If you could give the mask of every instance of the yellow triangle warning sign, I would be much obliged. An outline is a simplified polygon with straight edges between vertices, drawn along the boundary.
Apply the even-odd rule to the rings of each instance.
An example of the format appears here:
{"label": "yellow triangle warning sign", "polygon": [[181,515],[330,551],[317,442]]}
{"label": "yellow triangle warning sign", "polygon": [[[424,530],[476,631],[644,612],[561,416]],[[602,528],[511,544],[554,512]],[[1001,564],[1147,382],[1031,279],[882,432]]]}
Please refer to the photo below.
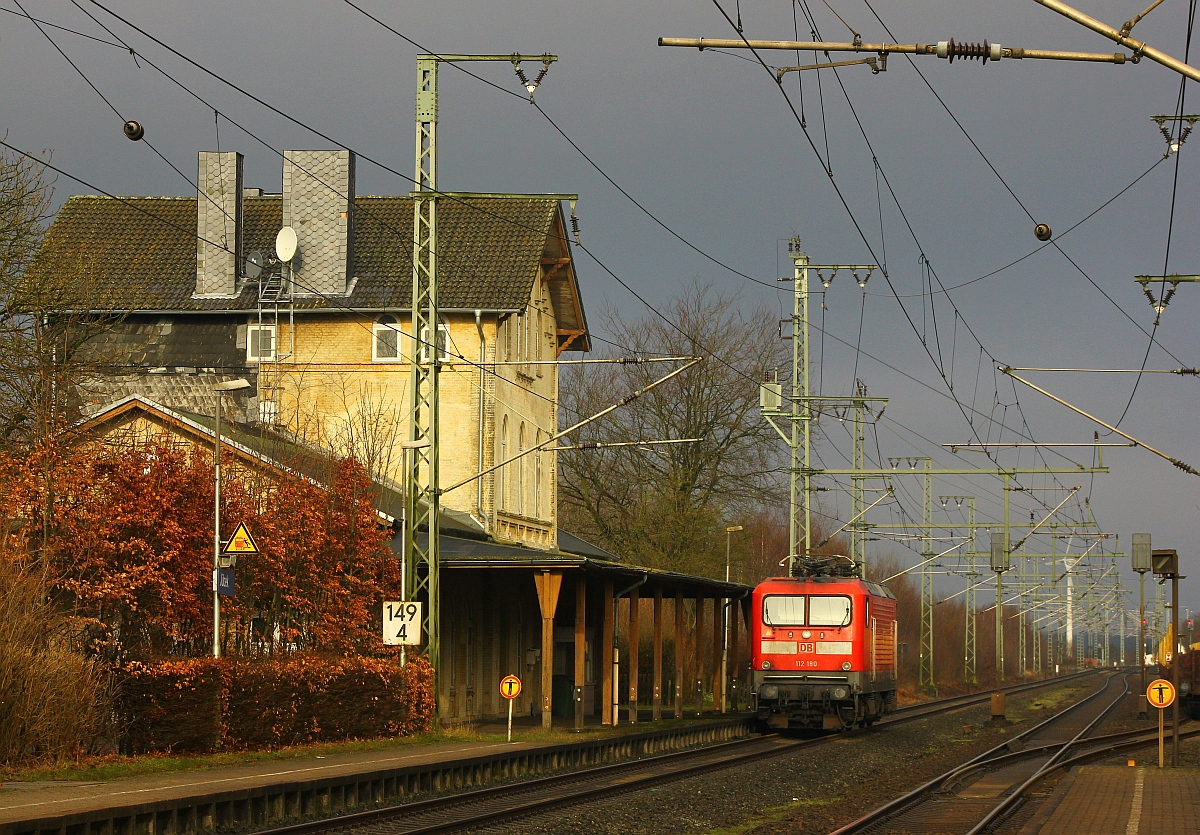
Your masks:
{"label": "yellow triangle warning sign", "polygon": [[246,524],[242,521],[237,527],[224,548],[224,553],[235,554],[258,554],[259,550]]}

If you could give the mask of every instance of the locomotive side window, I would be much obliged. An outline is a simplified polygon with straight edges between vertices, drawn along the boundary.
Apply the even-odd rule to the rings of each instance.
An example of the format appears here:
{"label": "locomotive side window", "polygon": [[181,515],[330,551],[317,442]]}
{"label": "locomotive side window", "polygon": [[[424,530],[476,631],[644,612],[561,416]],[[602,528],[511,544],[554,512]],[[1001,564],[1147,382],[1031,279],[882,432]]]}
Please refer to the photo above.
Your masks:
{"label": "locomotive side window", "polygon": [[843,596],[822,596],[812,595],[809,601],[809,626],[839,627],[848,625],[851,620],[851,601],[849,597]]}
{"label": "locomotive side window", "polygon": [[764,625],[781,627],[794,626],[803,626],[805,622],[805,597],[801,595],[769,595],[764,598],[763,605],[763,621]]}

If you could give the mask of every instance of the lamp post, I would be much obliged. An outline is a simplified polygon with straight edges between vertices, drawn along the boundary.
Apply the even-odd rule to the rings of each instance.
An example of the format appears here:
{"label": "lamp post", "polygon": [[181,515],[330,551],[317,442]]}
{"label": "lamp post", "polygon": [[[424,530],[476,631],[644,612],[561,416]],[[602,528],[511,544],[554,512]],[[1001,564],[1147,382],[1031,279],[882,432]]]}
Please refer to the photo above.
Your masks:
{"label": "lamp post", "polygon": [[217,579],[220,566],[221,550],[220,519],[221,497],[221,429],[222,395],[226,392],[245,389],[251,386],[250,382],[244,379],[235,379],[218,383],[212,387],[217,396],[215,415],[214,460],[214,548],[213,571],[213,633],[212,654],[215,659],[221,656],[220,628],[220,598]]}
{"label": "lamp post", "polygon": [[[728,670],[729,618],[729,603],[723,608],[723,628],[721,674],[721,702],[720,709],[721,713],[725,713],[727,709]],[[741,532],[744,528],[740,525],[726,527],[727,540],[725,574],[725,581],[728,585],[730,579],[730,542],[732,532]]]}

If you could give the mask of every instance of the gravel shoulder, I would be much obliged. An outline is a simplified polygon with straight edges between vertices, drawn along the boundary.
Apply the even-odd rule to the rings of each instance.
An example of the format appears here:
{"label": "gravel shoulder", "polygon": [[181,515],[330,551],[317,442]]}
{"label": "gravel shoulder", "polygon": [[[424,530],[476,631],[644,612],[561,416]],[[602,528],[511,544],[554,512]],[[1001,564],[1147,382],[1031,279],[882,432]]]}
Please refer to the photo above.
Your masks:
{"label": "gravel shoulder", "polygon": [[[944,715],[874,729],[755,764],[720,770],[709,777],[697,777],[576,807],[550,815],[521,819],[519,828],[521,832],[596,835],[603,833],[716,833],[766,835],[770,833],[826,833],[943,772],[955,764],[995,746],[1058,711],[1084,693],[1095,690],[1097,680],[1008,698],[1008,726],[992,727],[987,705],[966,708]],[[511,825],[475,830],[479,832],[511,833]]]}

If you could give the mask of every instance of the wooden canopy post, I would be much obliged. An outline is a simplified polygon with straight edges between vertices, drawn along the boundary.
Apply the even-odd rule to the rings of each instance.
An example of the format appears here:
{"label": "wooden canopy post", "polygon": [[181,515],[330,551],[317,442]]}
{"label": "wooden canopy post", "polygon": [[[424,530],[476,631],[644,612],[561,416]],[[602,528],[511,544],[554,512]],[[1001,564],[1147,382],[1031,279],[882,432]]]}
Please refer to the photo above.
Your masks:
{"label": "wooden canopy post", "polygon": [[542,618],[541,698],[542,706],[542,728],[548,731],[552,725],[553,659],[554,653],[554,620],[562,579],[562,571],[544,570],[534,576]]}
{"label": "wooden canopy post", "polygon": [[586,594],[587,590],[586,575],[581,573],[576,582],[576,610],[574,636],[574,725],[576,730],[582,730],[584,723],[584,692],[586,672],[585,668],[586,636]]}
{"label": "wooden canopy post", "polygon": [[726,611],[724,605],[724,598],[714,596],[713,643],[712,660],[713,664],[712,689],[714,710],[721,713],[725,712],[724,700],[725,686],[722,676],[722,653]]}
{"label": "wooden canopy post", "polygon": [[739,630],[738,626],[741,619],[741,603],[737,599],[730,603],[727,613],[729,620],[728,668],[729,680],[732,684],[729,704],[732,711],[736,712],[738,708],[738,699],[740,692]]}
{"label": "wooden canopy post", "polygon": [[601,680],[602,702],[602,724],[612,726],[614,718],[612,709],[614,689],[617,685],[612,676],[615,621],[613,601],[614,591],[612,580],[604,582],[602,605],[602,661]]}
{"label": "wooden canopy post", "polygon": [[677,590],[674,602],[675,632],[675,676],[674,699],[674,714],[676,719],[683,718],[684,665],[684,610],[682,593]]}
{"label": "wooden canopy post", "polygon": [[662,627],[662,620],[663,598],[661,589],[656,589],[654,593],[653,616],[653,668],[652,721],[661,721],[662,713],[663,640]]}
{"label": "wooden canopy post", "polygon": [[639,623],[640,598],[638,589],[634,588],[629,594],[629,630],[628,634],[629,642],[628,652],[629,688],[629,720],[632,725],[637,722],[638,696],[639,656],[639,642],[640,638]]}
{"label": "wooden canopy post", "polygon": [[695,671],[694,679],[697,716],[703,713],[704,680],[705,676],[705,655],[703,639],[705,599],[701,594],[696,595],[694,637],[693,644],[695,651]]}

